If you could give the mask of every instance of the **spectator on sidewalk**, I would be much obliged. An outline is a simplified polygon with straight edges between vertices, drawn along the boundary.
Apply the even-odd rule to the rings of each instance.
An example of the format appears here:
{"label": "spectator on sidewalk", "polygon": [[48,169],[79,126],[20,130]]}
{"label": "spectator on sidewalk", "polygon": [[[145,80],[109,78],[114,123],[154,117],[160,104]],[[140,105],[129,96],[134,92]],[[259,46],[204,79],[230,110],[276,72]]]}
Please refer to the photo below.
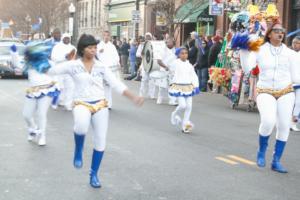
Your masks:
{"label": "spectator on sidewalk", "polygon": [[199,50],[197,56],[197,60],[194,66],[196,70],[199,80],[199,89],[204,92],[208,91],[207,90],[208,74],[208,60],[209,48],[207,42],[208,41],[202,40],[202,44],[203,50]]}
{"label": "spectator on sidewalk", "polygon": [[127,42],[126,37],[125,39],[124,37],[123,42],[120,48],[121,62],[121,67],[123,71],[124,74],[128,74],[129,72],[128,64],[128,60],[129,54],[130,46]]}

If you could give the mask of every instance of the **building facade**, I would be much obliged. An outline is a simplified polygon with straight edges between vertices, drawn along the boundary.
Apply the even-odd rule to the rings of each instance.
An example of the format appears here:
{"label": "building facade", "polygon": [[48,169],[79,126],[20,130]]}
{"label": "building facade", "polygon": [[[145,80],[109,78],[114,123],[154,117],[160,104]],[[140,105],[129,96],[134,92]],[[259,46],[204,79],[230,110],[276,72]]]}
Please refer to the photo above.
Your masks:
{"label": "building facade", "polygon": [[77,34],[78,38],[82,33],[90,34],[94,35],[97,38],[101,38],[101,36],[104,30],[108,30],[107,19],[107,4],[110,2],[107,0],[78,0],[76,4],[76,21],[75,19],[76,24],[75,27]]}

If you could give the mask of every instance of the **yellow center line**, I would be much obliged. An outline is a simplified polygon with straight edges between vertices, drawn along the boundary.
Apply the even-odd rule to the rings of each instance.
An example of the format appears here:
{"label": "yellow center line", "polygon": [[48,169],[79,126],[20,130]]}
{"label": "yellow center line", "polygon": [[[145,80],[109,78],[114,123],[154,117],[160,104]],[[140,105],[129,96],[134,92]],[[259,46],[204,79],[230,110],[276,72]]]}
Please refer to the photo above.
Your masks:
{"label": "yellow center line", "polygon": [[215,159],[222,161],[228,164],[235,165],[239,164],[239,163],[226,158],[220,157],[215,157]]}
{"label": "yellow center line", "polygon": [[227,157],[236,161],[249,165],[256,165],[256,163],[254,162],[241,157],[233,155],[227,155]]}

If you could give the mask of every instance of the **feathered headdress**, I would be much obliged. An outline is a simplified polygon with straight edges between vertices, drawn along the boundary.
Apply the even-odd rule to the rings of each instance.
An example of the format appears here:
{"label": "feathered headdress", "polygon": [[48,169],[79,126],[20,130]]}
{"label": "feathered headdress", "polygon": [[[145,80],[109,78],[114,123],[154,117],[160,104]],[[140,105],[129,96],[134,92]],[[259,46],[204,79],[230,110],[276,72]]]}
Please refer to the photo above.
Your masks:
{"label": "feathered headdress", "polygon": [[25,54],[26,68],[27,70],[31,68],[32,68],[39,72],[40,73],[45,73],[51,66],[48,59],[49,59],[49,53],[51,49],[51,46],[46,44],[46,43],[39,41],[35,41],[28,43],[26,47]]}

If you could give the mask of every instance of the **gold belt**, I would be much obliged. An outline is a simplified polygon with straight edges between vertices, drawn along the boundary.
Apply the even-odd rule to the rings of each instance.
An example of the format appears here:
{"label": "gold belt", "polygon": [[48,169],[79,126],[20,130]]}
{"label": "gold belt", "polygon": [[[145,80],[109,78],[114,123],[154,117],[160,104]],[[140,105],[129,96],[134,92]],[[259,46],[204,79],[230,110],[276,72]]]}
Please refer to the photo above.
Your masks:
{"label": "gold belt", "polygon": [[293,92],[294,90],[292,86],[293,85],[289,85],[289,86],[283,89],[279,90],[269,89],[261,88],[257,88],[257,93],[259,94],[264,93],[269,94],[276,98],[277,99],[286,94]]}
{"label": "gold belt", "polygon": [[88,103],[89,102],[80,101],[76,101],[73,103],[74,107],[80,105],[84,106],[89,109],[92,114],[93,114],[104,108],[107,108],[108,106],[108,102],[105,100],[100,100],[100,101],[94,104]]}
{"label": "gold belt", "polygon": [[54,82],[49,83],[49,84],[37,86],[31,87],[27,89],[26,88],[26,93],[28,94],[32,93],[37,92],[43,89],[47,89],[50,88],[56,84],[56,82],[52,81]]}
{"label": "gold belt", "polygon": [[191,84],[172,84],[170,87],[171,90],[178,90],[184,92],[190,92],[194,90],[194,86]]}

